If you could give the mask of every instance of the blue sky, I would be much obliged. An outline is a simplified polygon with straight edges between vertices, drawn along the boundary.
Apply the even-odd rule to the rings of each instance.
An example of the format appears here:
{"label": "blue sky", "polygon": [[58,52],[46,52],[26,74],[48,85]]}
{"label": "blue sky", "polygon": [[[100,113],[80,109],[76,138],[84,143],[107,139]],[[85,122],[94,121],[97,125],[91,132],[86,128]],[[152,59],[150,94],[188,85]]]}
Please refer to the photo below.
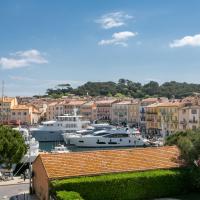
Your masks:
{"label": "blue sky", "polygon": [[61,0],[57,1],[53,0],[2,0],[0,3],[0,81],[5,80],[5,93],[8,97],[17,95],[26,96],[37,94],[44,94],[47,88],[51,88],[60,83],[70,83],[74,88],[88,81],[116,81],[120,78],[124,78],[145,83],[151,80],[157,81],[161,83],[172,80],[200,83],[199,75],[200,73],[200,28],[199,24],[200,14],[200,1],[196,0],[189,1],[177,0],[170,0],[166,1],[158,0],[95,0]]}

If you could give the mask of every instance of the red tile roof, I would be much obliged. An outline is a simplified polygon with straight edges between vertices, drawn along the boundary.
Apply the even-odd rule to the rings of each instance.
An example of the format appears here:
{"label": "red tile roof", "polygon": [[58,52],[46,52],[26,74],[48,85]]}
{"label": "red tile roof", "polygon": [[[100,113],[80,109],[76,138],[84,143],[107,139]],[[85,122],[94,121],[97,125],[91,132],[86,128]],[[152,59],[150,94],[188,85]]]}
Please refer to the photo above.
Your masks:
{"label": "red tile roof", "polygon": [[174,146],[167,146],[163,147],[134,148],[119,150],[104,150],[94,151],[80,152],[76,152],[57,154],[47,153],[49,154],[40,154],[36,159],[41,159],[49,179],[56,179],[61,178],[81,176],[96,175],[110,173],[123,172],[142,171],[156,169],[161,169],[176,168],[181,166],[181,162],[177,159],[179,155],[179,150]]}

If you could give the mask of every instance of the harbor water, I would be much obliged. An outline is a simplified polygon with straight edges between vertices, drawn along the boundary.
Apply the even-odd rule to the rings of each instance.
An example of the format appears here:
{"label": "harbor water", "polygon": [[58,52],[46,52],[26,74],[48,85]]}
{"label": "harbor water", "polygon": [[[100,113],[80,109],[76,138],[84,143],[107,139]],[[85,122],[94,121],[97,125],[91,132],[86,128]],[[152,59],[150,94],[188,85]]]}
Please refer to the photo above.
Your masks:
{"label": "harbor water", "polygon": [[92,148],[85,148],[85,147],[83,148],[77,147],[73,145],[66,145],[65,142],[39,142],[39,149],[42,151],[50,152],[53,148],[59,144],[62,144],[66,146],[68,150],[70,150],[72,152],[86,151],[101,150],[117,149],[123,149],[138,148],[136,147],[108,147]]}

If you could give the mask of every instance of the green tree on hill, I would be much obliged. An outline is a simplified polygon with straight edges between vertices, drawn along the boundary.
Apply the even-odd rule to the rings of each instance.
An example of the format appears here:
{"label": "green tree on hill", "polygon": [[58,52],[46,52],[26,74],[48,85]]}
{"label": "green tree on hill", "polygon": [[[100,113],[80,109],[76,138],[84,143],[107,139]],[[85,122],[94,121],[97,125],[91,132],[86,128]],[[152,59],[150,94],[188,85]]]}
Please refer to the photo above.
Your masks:
{"label": "green tree on hill", "polygon": [[26,152],[27,151],[27,147],[24,142],[24,140],[21,134],[17,131],[5,126],[0,126],[0,164],[5,164],[8,169],[12,168],[12,164],[18,163]]}

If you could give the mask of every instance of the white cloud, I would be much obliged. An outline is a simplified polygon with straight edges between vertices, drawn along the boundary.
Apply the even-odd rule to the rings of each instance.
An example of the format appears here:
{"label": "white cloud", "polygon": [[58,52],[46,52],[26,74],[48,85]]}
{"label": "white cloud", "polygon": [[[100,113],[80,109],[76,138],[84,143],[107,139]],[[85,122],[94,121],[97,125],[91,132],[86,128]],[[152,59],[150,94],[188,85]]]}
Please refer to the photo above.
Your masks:
{"label": "white cloud", "polygon": [[129,20],[127,19],[132,19],[133,17],[123,12],[111,12],[113,13],[109,13],[102,16],[98,19],[95,22],[100,24],[102,28],[106,29],[110,29],[115,27],[119,27],[125,25],[125,21]]}
{"label": "white cloud", "polygon": [[102,45],[111,45],[111,44],[124,46],[125,48],[128,44],[126,42],[128,39],[137,35],[137,32],[124,31],[122,32],[115,33],[112,35],[112,39],[106,40],[102,40],[97,44]]}
{"label": "white cloud", "polygon": [[11,80],[22,81],[34,81],[37,80],[32,78],[21,76],[17,76],[9,75],[9,77]]}
{"label": "white cloud", "polygon": [[200,34],[196,34],[198,35],[190,36],[186,36],[181,39],[175,40],[171,43],[168,45],[172,48],[176,47],[191,46],[200,46]]}
{"label": "white cloud", "polygon": [[23,51],[19,51],[15,53],[9,54],[12,56],[8,58],[6,57],[1,57],[0,60],[0,65],[1,65],[3,69],[11,69],[25,67],[30,66],[32,64],[45,64],[49,62],[42,56],[42,55],[39,51],[35,49],[30,49],[32,50]]}

